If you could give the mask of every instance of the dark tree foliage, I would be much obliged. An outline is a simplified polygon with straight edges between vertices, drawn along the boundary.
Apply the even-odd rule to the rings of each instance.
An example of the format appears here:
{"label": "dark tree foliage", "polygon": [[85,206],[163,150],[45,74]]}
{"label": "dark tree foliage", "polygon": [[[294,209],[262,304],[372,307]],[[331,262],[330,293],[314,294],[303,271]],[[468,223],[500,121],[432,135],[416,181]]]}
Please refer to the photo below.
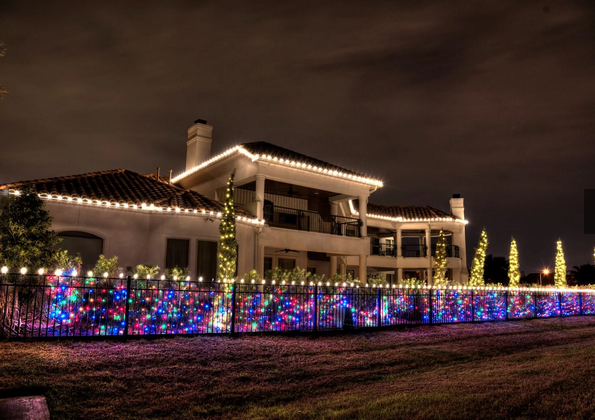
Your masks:
{"label": "dark tree foliage", "polygon": [[43,202],[33,188],[22,188],[18,196],[10,196],[0,214],[0,264],[8,266],[13,271],[18,271],[21,267],[25,267],[31,271],[40,268],[47,268],[53,265],[55,258],[55,249],[60,240],[55,232],[50,230],[52,219]]}
{"label": "dark tree foliage", "polygon": [[487,255],[485,262],[484,278],[487,283],[497,283],[508,284],[508,273],[509,265],[508,260],[504,257],[494,257],[492,254]]}
{"label": "dark tree foliage", "polygon": [[580,286],[592,284],[595,284],[595,265],[589,264],[585,264],[578,266],[574,266],[570,273],[573,279],[573,283]]}

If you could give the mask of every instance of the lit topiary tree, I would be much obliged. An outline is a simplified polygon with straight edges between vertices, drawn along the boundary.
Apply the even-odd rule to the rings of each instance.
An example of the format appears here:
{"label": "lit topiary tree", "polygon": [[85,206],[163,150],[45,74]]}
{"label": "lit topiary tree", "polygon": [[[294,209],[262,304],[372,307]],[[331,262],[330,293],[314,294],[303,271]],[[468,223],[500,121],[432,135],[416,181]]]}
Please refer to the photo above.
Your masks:
{"label": "lit topiary tree", "polygon": [[560,288],[567,287],[566,272],[566,266],[564,252],[562,246],[562,242],[560,238],[557,242],[557,250],[555,262],[555,270],[554,277],[555,287]]}
{"label": "lit topiary tree", "polygon": [[236,225],[235,222],[234,196],[234,185],[235,169],[228,181],[223,215],[219,226],[220,238],[218,258],[218,280],[222,282],[226,282],[231,280],[235,276],[237,259]]}
{"label": "lit topiary tree", "polygon": [[470,285],[473,286],[481,286],[485,285],[484,276],[484,268],[485,264],[486,254],[488,243],[488,238],[486,229],[484,228],[481,233],[480,237],[480,241],[475,253],[471,268]]}
{"label": "lit topiary tree", "polygon": [[435,286],[439,286],[444,285],[447,283],[446,275],[448,263],[446,252],[446,238],[443,230],[441,228],[436,246],[436,250],[434,258],[434,271],[433,282]]}
{"label": "lit topiary tree", "polygon": [[520,279],[520,268],[519,264],[517,244],[515,239],[511,236],[511,242],[509,258],[509,268],[508,272],[509,282],[509,287],[519,287]]}

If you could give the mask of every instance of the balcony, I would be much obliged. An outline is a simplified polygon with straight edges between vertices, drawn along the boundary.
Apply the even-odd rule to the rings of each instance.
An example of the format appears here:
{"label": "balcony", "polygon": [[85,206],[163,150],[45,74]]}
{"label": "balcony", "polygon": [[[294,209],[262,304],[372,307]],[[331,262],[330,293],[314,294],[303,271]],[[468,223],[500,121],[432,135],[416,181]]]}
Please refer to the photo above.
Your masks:
{"label": "balcony", "polygon": [[265,207],[264,217],[267,224],[272,227],[312,232],[324,233],[342,236],[355,237],[360,237],[360,227],[362,223],[360,219],[340,216],[329,216],[330,221],[326,221],[318,212],[271,205]]}
{"label": "balcony", "polygon": [[[446,248],[446,256],[449,257],[460,258],[459,247],[455,245],[447,245]],[[432,245],[431,249],[432,255],[433,256],[435,256],[436,250],[436,245]]]}
{"label": "balcony", "polygon": [[388,256],[392,257],[396,257],[396,246],[391,243],[388,244],[384,243],[380,243],[372,239],[371,246],[371,252],[370,250],[371,255]]}
{"label": "balcony", "polygon": [[419,244],[417,245],[405,245],[401,246],[401,250],[403,258],[418,258],[427,256],[427,246]]}

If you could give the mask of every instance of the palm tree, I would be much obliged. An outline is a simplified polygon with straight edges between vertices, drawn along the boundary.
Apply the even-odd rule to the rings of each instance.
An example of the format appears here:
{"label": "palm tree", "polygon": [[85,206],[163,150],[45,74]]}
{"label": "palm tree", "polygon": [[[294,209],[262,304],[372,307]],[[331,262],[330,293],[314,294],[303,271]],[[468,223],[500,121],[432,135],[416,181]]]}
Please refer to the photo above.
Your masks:
{"label": "palm tree", "polygon": [[582,285],[595,284],[595,265],[591,264],[585,264],[578,266],[574,266],[570,273],[578,285]]}

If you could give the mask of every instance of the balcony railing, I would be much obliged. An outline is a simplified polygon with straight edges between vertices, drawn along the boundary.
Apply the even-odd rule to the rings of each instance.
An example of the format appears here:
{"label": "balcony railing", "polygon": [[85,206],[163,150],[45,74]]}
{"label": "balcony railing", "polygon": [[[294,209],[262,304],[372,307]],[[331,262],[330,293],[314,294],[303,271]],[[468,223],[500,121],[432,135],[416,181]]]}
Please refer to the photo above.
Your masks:
{"label": "balcony railing", "polygon": [[388,243],[380,243],[372,239],[371,244],[371,255],[387,256],[396,257],[396,247],[393,243],[386,244]]}
{"label": "balcony railing", "polygon": [[[459,247],[455,245],[447,245],[446,248],[446,256],[449,257],[460,258],[459,251]],[[432,256],[435,256],[436,250],[436,245],[432,245],[432,250],[431,248]]]}
{"label": "balcony railing", "polygon": [[421,245],[403,245],[401,246],[402,256],[408,258],[413,258],[426,257],[427,255],[427,245],[423,245],[419,244]]}
{"label": "balcony railing", "polygon": [[361,219],[339,216],[330,216],[331,221],[325,221],[319,213],[313,211],[290,208],[278,206],[265,207],[265,218],[266,222],[269,226],[274,227],[304,231],[324,233],[352,237],[360,237],[360,228],[362,224]]}

